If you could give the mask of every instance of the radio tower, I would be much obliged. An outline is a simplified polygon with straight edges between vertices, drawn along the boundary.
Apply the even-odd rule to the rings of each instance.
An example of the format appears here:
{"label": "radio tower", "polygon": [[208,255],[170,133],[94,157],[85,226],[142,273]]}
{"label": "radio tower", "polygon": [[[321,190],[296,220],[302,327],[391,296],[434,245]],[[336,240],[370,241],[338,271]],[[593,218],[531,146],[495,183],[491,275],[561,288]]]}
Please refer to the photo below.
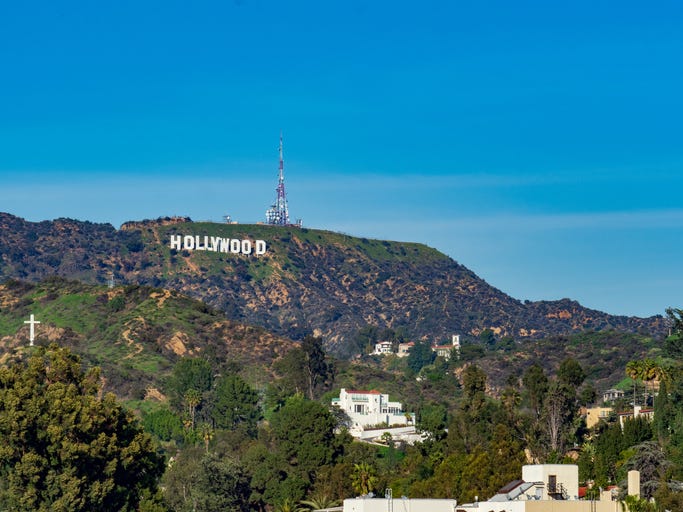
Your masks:
{"label": "radio tower", "polygon": [[276,201],[266,212],[266,223],[272,225],[279,225],[283,226],[290,225],[288,209],[285,190],[284,179],[283,146],[283,142],[282,131],[280,135],[279,152],[279,176],[278,185],[276,189]]}

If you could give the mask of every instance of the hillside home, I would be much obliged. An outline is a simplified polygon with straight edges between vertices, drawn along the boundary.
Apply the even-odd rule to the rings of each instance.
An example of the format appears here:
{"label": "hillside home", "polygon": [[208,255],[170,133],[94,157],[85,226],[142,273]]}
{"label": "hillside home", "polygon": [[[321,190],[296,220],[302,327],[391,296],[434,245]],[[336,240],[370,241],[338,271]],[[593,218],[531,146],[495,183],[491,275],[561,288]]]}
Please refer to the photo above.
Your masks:
{"label": "hillside home", "polygon": [[392,341],[383,341],[376,344],[372,355],[384,355],[393,353],[392,346]]}
{"label": "hillside home", "polygon": [[400,343],[398,346],[398,351],[397,353],[398,357],[406,357],[409,353],[412,347],[414,347],[415,343],[411,341],[411,342]]}
{"label": "hillside home", "polygon": [[449,360],[454,349],[458,354],[460,350],[460,335],[453,335],[452,337],[451,344],[439,345],[434,345],[431,347],[432,351],[436,352],[437,356],[439,356]]}
{"label": "hillside home", "polygon": [[616,389],[607,389],[603,394],[603,403],[611,402],[624,397],[624,391]]}
{"label": "hillside home", "polygon": [[[452,335],[451,344],[436,344],[431,346],[432,351],[436,352],[437,356],[443,357],[449,360],[454,348],[458,354],[459,353],[461,344],[460,343],[460,335]],[[398,357],[406,357],[410,352],[410,351],[415,344],[414,342],[399,343],[397,353]]]}
{"label": "hillside home", "polygon": [[332,405],[340,408],[349,416],[355,429],[362,430],[368,427],[383,424],[390,425],[403,425],[410,423],[414,425],[415,421],[415,413],[406,414],[400,402],[390,402],[388,394],[383,394],[375,390],[370,391],[348,390],[342,387],[339,398],[332,399]]}
{"label": "hillside home", "polygon": [[652,421],[654,417],[654,409],[648,408],[642,408],[641,406],[635,405],[632,411],[618,413],[618,417],[620,425],[623,431],[625,422],[634,418],[641,416],[646,418],[650,421]]}
{"label": "hillside home", "polygon": [[610,407],[595,407],[591,408],[585,408],[586,426],[589,429],[598,424],[600,420],[607,421],[610,415],[614,410]]}

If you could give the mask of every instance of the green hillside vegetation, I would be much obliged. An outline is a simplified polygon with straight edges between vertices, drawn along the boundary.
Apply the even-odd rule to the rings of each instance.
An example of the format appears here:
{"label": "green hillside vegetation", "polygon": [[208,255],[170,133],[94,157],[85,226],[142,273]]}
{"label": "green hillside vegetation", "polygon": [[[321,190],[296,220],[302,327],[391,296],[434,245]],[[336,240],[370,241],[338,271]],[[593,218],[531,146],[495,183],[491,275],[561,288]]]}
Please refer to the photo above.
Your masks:
{"label": "green hillside vegetation", "polygon": [[[52,342],[80,356],[85,369],[101,368],[103,391],[113,391],[134,413],[169,462],[159,483],[163,493],[146,503],[156,511],[273,510],[310,502],[332,502],[370,491],[380,493],[389,486],[395,494],[416,497],[453,497],[462,502],[493,495],[505,483],[520,477],[522,463],[566,461],[577,445],[581,479],[602,486],[622,483],[627,470],[635,466],[644,471],[644,495],[675,511],[683,498],[676,485],[683,479],[683,370],[683,330],[676,312],[671,312],[674,335],[663,342],[647,336],[612,332],[589,332],[517,344],[486,331],[463,346],[461,359],[436,358],[428,344],[417,339],[415,349],[407,358],[366,356],[351,361],[337,359],[325,353],[322,338],[307,335],[300,343],[276,337],[264,330],[228,321],[222,312],[172,291],[135,285],[107,287],[54,278],[37,283],[8,280],[0,288],[0,340],[3,350],[2,366],[9,369]],[[328,403],[342,388],[379,389],[417,413],[417,423],[426,440],[411,446],[386,438],[383,447],[354,442],[342,427],[345,418],[333,414]],[[660,413],[652,424],[639,419],[621,429],[617,423],[602,423],[588,432],[579,414],[579,407],[597,401],[596,388],[618,383],[629,374],[638,382],[636,400],[646,399],[654,375],[660,375],[660,391],[654,406]],[[410,340],[406,331],[365,327],[356,344],[367,348],[375,339]],[[28,328],[23,322],[32,312],[38,320],[36,347],[27,348]],[[625,391],[634,388],[630,376]]]}
{"label": "green hillside vegetation", "polygon": [[35,284],[10,280],[0,286],[0,340],[5,356],[28,344],[28,327],[23,322],[32,313],[40,322],[36,343],[56,342],[77,352],[87,365],[101,367],[106,380],[105,390],[113,391],[124,400],[142,400],[150,388],[161,390],[164,381],[170,374],[174,363],[183,356],[204,356],[242,367],[251,375],[265,375],[273,361],[282,355],[293,342],[271,335],[261,328],[247,326],[227,320],[224,314],[200,302],[170,291],[134,285],[110,288],[54,278]]}

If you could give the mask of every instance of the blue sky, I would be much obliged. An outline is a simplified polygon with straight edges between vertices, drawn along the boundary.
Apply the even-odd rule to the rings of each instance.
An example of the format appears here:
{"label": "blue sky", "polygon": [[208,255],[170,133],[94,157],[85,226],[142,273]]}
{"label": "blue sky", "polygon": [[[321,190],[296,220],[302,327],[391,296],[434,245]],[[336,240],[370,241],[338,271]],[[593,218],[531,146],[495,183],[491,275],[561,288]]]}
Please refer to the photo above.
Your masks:
{"label": "blue sky", "polygon": [[13,2],[0,12],[0,99],[0,209],[33,221],[66,217],[114,224],[168,215],[187,215],[196,220],[220,220],[225,213],[244,223],[260,221],[275,198],[278,135],[284,131],[286,183],[291,216],[307,226],[374,238],[421,242],[446,253],[504,292],[524,301],[569,298],[610,313],[643,316],[662,314],[667,306],[683,307],[680,259],[683,247],[683,70],[683,5],[679,2],[589,2],[423,1],[292,1],[239,0],[217,2]]}

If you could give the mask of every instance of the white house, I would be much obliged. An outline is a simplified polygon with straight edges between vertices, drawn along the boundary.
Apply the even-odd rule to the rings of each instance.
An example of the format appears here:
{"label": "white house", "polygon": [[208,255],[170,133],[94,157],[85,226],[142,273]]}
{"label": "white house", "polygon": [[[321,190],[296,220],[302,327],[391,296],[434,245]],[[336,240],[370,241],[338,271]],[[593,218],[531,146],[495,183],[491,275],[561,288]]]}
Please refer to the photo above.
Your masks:
{"label": "white house", "polygon": [[392,341],[383,341],[375,344],[375,348],[371,355],[381,355],[390,354],[393,352],[392,347]]}
{"label": "white house", "polygon": [[624,397],[624,391],[612,388],[607,390],[603,394],[603,403],[611,402]]}
{"label": "white house", "polygon": [[[342,387],[339,398],[332,399],[332,405],[340,408],[345,411],[352,421],[353,426],[360,429],[385,423],[390,426],[397,424],[404,425],[409,422],[400,402],[390,402],[388,394],[383,394],[375,390],[370,391],[348,390]],[[410,423],[415,424],[415,413],[409,413]]]}

